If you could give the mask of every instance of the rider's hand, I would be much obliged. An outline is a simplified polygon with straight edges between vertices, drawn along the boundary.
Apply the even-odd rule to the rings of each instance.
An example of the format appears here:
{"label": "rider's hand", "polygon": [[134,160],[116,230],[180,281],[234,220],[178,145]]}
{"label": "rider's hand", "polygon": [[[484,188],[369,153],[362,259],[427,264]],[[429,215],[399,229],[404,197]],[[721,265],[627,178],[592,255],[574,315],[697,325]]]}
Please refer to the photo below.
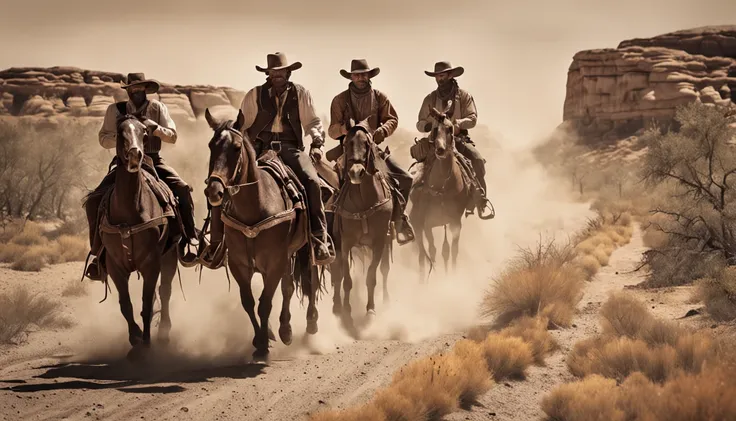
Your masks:
{"label": "rider's hand", "polygon": [[374,132],[373,136],[373,140],[376,144],[380,144],[384,141],[385,137],[385,135],[384,131],[379,128]]}
{"label": "rider's hand", "polygon": [[313,145],[310,150],[310,154],[311,158],[315,161],[320,161],[322,158],[323,153],[321,149],[321,147],[315,146]]}
{"label": "rider's hand", "polygon": [[150,119],[145,119],[143,122],[144,126],[145,124],[149,135],[153,135],[154,132],[159,126],[156,122]]}
{"label": "rider's hand", "polygon": [[432,124],[428,122],[428,123],[425,124],[424,128],[424,132],[430,132],[432,129]]}
{"label": "rider's hand", "polygon": [[453,126],[453,134],[455,135],[459,135],[461,130],[457,124],[456,124],[454,125]]}

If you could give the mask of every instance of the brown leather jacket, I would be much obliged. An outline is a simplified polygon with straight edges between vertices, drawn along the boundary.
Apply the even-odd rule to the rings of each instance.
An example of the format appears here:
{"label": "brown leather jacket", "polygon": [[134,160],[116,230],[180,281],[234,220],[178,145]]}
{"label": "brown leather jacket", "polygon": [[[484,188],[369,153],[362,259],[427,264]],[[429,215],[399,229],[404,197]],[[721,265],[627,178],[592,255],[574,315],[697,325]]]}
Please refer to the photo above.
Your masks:
{"label": "brown leather jacket", "polygon": [[378,130],[382,130],[385,138],[394,133],[398,125],[398,117],[396,111],[386,95],[380,91],[373,89],[367,93],[365,98],[357,102],[352,100],[350,88],[337,95],[333,100],[331,106],[331,117],[328,134],[331,138],[336,139],[340,138],[347,133],[346,126],[350,118],[354,119],[356,124],[366,118],[370,127],[374,132]]}

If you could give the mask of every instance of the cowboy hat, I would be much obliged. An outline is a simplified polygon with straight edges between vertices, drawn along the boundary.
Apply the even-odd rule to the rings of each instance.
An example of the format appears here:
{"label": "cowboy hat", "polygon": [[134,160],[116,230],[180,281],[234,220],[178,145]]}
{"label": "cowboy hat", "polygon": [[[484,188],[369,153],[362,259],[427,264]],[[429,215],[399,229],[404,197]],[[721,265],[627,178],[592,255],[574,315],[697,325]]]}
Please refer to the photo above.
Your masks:
{"label": "cowboy hat", "polygon": [[121,82],[121,87],[125,89],[136,86],[143,85],[145,86],[146,92],[147,94],[151,94],[155,93],[159,90],[160,86],[159,82],[153,79],[146,79],[144,73],[129,73],[127,77],[125,82]]}
{"label": "cowboy hat", "polygon": [[464,68],[461,66],[454,67],[447,61],[442,61],[435,63],[433,72],[425,71],[425,75],[426,74],[433,77],[441,73],[449,72],[451,77],[457,77],[461,76],[464,72]]}
{"label": "cowboy hat", "polygon": [[340,70],[340,74],[344,77],[350,79],[352,74],[360,74],[367,73],[369,78],[373,78],[380,73],[380,68],[376,67],[371,69],[370,67],[365,59],[353,59],[351,62],[351,68],[350,72],[343,69]]}
{"label": "cowboy hat", "polygon": [[302,64],[298,61],[290,64],[284,53],[276,52],[277,53],[267,55],[267,67],[263,68],[257,65],[255,66],[258,71],[262,72],[266,72],[270,70],[274,70],[287,69],[292,71],[301,68]]}

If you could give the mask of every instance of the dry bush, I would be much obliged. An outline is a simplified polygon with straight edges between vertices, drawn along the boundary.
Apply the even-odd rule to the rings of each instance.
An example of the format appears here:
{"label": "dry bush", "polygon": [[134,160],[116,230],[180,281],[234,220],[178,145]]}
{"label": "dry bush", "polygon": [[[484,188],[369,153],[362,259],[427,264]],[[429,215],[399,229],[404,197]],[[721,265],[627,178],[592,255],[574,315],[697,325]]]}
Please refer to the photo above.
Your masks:
{"label": "dry bush", "polygon": [[639,373],[632,374],[618,388],[614,380],[594,375],[580,381],[560,386],[543,399],[542,408],[550,420],[561,421],[616,420],[637,420],[648,421],[661,420],[674,421],[707,420],[727,420],[736,419],[736,378],[733,374],[736,369],[731,363],[718,363],[707,367],[698,373],[679,373],[660,385],[654,383]]}
{"label": "dry bush", "polygon": [[60,258],[60,262],[66,262],[83,261],[86,259],[89,249],[88,240],[78,236],[62,235],[55,241],[59,244]]}
{"label": "dry bush", "polygon": [[550,323],[561,326],[569,326],[576,306],[582,297],[582,291],[585,280],[584,275],[572,262],[576,255],[574,249],[570,244],[559,246],[553,241],[545,244],[539,242],[536,249],[524,249],[505,272],[494,280],[491,290],[485,295],[482,306],[484,316],[495,316],[497,321],[502,324],[507,324],[513,320],[525,316],[535,316],[541,313],[550,318]]}
{"label": "dry bush", "polygon": [[567,361],[570,372],[579,377],[594,373],[619,380],[623,379],[633,372],[642,372],[651,380],[661,382],[681,371],[692,372],[699,372],[705,363],[717,361],[723,354],[723,344],[704,332],[691,332],[670,321],[661,320],[652,316],[642,303],[626,293],[613,293],[601,308],[600,312],[603,335],[579,342],[575,346]]}
{"label": "dry bush", "polygon": [[388,387],[377,392],[375,397],[372,402],[378,408],[383,412],[386,421],[424,421],[428,419],[428,410],[421,401],[411,399],[392,387]]}
{"label": "dry bush", "polygon": [[443,375],[447,375],[447,370],[444,356],[434,356],[415,361],[402,368],[399,372],[394,374],[389,390],[405,396],[412,401],[425,413],[429,419],[442,417],[454,411],[459,407],[461,391],[457,388],[447,388],[447,384],[443,381]]}
{"label": "dry bush", "polygon": [[576,262],[578,266],[584,273],[587,279],[592,279],[595,274],[601,269],[601,265],[598,259],[593,256],[589,255],[584,255]]}
{"label": "dry bush", "polygon": [[522,339],[529,345],[532,353],[535,364],[543,365],[546,356],[558,348],[558,344],[547,329],[548,323],[548,319],[541,317],[533,318],[529,317],[525,317],[514,321],[510,326],[503,329],[499,334],[507,337],[517,337]]}
{"label": "dry bush", "polygon": [[368,404],[361,407],[351,408],[343,410],[335,410],[319,412],[310,416],[309,420],[312,421],[388,421],[385,416],[382,410],[372,404]]}
{"label": "dry bush", "polygon": [[42,245],[48,243],[48,239],[44,235],[43,228],[38,224],[31,221],[26,221],[23,229],[12,237],[9,241],[11,243],[23,246],[27,246]]}
{"label": "dry bush", "polygon": [[521,379],[524,378],[526,369],[534,362],[531,346],[522,339],[517,337],[508,337],[497,334],[491,334],[480,344],[484,353],[489,371],[492,373],[494,380],[498,381],[509,378]]}
{"label": "dry bush", "polygon": [[626,421],[625,413],[617,407],[617,385],[615,380],[607,379],[597,375],[593,375],[581,381],[567,384],[558,387],[542,399],[541,407],[550,421]]}
{"label": "dry bush", "polygon": [[77,297],[81,296],[86,295],[87,292],[85,283],[75,279],[72,279],[62,291],[61,295],[64,297]]}
{"label": "dry bush", "polygon": [[17,343],[23,339],[34,325],[39,328],[60,328],[69,327],[71,323],[59,315],[60,304],[40,295],[30,293],[26,287],[15,288],[12,292],[0,295],[0,343]]}
{"label": "dry bush", "polygon": [[719,321],[730,321],[736,319],[736,267],[728,267],[720,271],[716,276],[699,280],[696,284],[698,298],[704,302],[707,311],[712,318]]}
{"label": "dry bush", "polygon": [[10,243],[6,243],[4,244],[0,244],[0,263],[12,263],[18,260],[20,256],[24,254],[28,247],[16,244]]}
{"label": "dry bush", "polygon": [[39,245],[35,246],[29,247],[10,265],[11,269],[19,271],[39,271],[49,263],[49,253],[48,246],[42,246]]}

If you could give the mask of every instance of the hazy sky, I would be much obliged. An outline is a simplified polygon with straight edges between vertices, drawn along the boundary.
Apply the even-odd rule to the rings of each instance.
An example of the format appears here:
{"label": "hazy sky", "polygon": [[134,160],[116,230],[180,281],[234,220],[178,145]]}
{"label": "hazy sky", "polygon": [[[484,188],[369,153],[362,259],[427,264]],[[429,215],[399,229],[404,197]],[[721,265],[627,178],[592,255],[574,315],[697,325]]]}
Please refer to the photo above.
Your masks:
{"label": "hazy sky", "polygon": [[339,68],[349,68],[350,59],[362,57],[382,69],[373,86],[387,93],[397,109],[401,126],[413,128],[423,96],[435,87],[435,81],[422,73],[439,60],[448,60],[467,69],[458,82],[475,96],[480,121],[501,135],[505,146],[524,145],[537,140],[561,122],[567,71],[574,53],[584,49],[614,47],[622,40],[707,25],[736,24],[736,0],[625,0],[613,1],[577,0],[457,1],[417,0],[329,1],[152,0],[142,3],[101,1],[97,0],[37,1],[3,0],[0,22],[0,67],[64,65],[118,72],[144,71],[149,77],[172,83],[225,85],[244,90],[263,82],[263,75],[255,70],[254,64],[265,65],[265,54],[279,50],[305,65],[291,77],[311,90],[320,112],[327,114],[331,99],[348,85],[339,74]]}

